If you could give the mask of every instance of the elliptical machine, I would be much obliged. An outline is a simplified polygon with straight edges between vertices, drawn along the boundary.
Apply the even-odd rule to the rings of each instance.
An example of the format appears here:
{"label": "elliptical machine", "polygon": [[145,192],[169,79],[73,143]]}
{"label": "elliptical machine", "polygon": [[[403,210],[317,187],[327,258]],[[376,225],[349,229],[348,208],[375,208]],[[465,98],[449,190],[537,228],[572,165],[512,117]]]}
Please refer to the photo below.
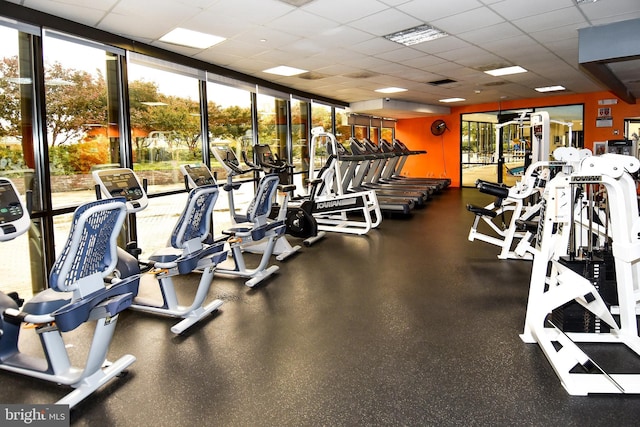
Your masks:
{"label": "elliptical machine", "polygon": [[[0,369],[71,387],[75,389],[55,403],[68,405],[72,408],[107,382],[124,372],[136,359],[131,355],[122,356],[116,362],[107,362],[106,356],[116,326],[119,313],[130,306],[138,291],[139,275],[134,275],[107,283],[105,279],[115,268],[117,260],[116,249],[116,240],[126,215],[124,197],[86,203],[75,210],[69,236],[61,253],[54,264],[49,277],[50,288],[39,293],[19,309],[22,302],[15,293],[8,295],[0,292]],[[11,181],[0,177],[0,241],[10,240],[27,231],[31,224],[27,210]],[[90,320],[96,321],[93,339],[84,368],[73,367],[61,333],[72,331]],[[41,342],[44,358],[23,353],[17,348],[22,324],[33,324]]]}

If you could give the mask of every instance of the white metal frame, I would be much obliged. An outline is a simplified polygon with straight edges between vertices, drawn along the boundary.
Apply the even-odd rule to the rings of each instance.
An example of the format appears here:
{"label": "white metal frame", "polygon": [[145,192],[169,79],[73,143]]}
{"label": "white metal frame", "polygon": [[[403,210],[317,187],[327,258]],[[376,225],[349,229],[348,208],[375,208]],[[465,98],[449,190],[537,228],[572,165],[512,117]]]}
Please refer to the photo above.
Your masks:
{"label": "white metal frame", "polygon": [[[630,175],[640,170],[640,161],[630,156],[608,155],[585,158],[576,172],[569,175],[559,175],[550,182],[545,190],[545,205],[541,238],[533,262],[524,331],[521,337],[525,343],[538,343],[567,392],[572,395],[586,395],[594,393],[640,393],[640,373],[606,373],[577,343],[623,344],[640,358],[640,339],[637,326],[636,309],[640,300],[640,217],[638,211],[635,181]],[[616,272],[619,305],[617,311],[619,318],[615,318],[592,283],[558,262],[559,257],[567,254],[570,230],[573,226],[571,211],[571,194],[573,184],[600,184],[606,188],[609,207],[609,218]],[[548,322],[547,317],[551,311],[574,299],[612,329],[608,333],[564,332]],[[598,371],[589,373],[577,372],[574,368],[578,365],[584,366],[589,364],[594,365]]]}

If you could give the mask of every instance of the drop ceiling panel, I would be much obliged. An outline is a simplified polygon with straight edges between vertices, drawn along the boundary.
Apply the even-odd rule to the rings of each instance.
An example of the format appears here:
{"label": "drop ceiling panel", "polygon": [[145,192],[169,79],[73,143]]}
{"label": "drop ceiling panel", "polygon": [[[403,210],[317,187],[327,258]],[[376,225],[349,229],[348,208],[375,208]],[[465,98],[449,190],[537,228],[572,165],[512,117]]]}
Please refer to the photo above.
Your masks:
{"label": "drop ceiling panel", "polygon": [[[586,4],[580,7],[589,20],[602,21],[608,18],[624,15],[626,19],[631,19],[638,16],[637,15],[633,16],[632,13],[640,13],[640,1],[636,0],[618,0],[614,1],[602,1]],[[621,19],[616,19],[617,21]]]}
{"label": "drop ceiling panel", "polygon": [[[206,11],[216,15],[218,20],[223,21],[229,21],[241,28],[245,28],[251,25],[262,25],[297,9],[285,3],[275,0],[262,0],[258,1],[252,0],[218,0],[209,7]],[[216,22],[214,19],[210,24],[215,28]],[[136,2],[139,0],[119,0],[129,2]],[[162,0],[165,2],[169,0]],[[176,3],[180,3],[174,0]]]}
{"label": "drop ceiling panel", "polygon": [[381,12],[371,15],[365,17],[349,23],[349,26],[380,36],[410,28],[423,24],[422,21],[395,9],[388,9]]}
{"label": "drop ceiling panel", "polygon": [[434,65],[443,63],[448,61],[438,56],[432,55],[428,55],[420,54],[420,55],[408,60],[404,60],[404,64],[412,67],[424,69],[428,69]]}
{"label": "drop ceiling panel", "polygon": [[503,18],[494,12],[487,8],[480,8],[457,14],[446,18],[433,21],[434,26],[450,34],[456,34],[495,25],[499,23],[504,22]]}
{"label": "drop ceiling panel", "polygon": [[442,52],[446,52],[451,50],[463,48],[471,45],[471,44],[456,37],[452,36],[447,36],[435,40],[429,41],[411,46],[414,49],[425,53],[434,54],[438,54]]}
{"label": "drop ceiling panel", "polygon": [[463,31],[457,36],[461,39],[476,45],[481,45],[484,43],[513,37],[523,35],[522,31],[517,28],[510,23],[506,22],[502,22],[497,24],[469,31]]}
{"label": "drop ceiling panel", "polygon": [[326,29],[314,37],[320,41],[320,42],[328,48],[337,47],[348,47],[352,43],[358,43],[373,39],[375,37],[370,34],[347,26],[340,26],[330,29]]}
{"label": "drop ceiling panel", "polygon": [[544,13],[529,17],[520,19],[513,21],[516,26],[525,32],[529,33],[552,29],[559,27],[565,27],[571,24],[575,28],[579,28],[588,25],[584,17],[577,8],[565,8],[556,11]]}
{"label": "drop ceiling panel", "polygon": [[76,0],[64,3],[58,2],[53,2],[49,0],[28,0],[23,3],[22,1],[14,1],[13,3],[22,4],[27,7],[45,12],[53,15],[60,14],[76,22],[83,23],[88,25],[95,26],[109,9],[115,4],[116,0],[102,0],[89,3]]}
{"label": "drop ceiling panel", "polygon": [[400,10],[426,22],[430,23],[436,20],[451,16],[481,7],[482,5],[479,1],[475,0],[438,1],[429,1],[427,5],[424,0],[413,0],[396,7]]}
{"label": "drop ceiling panel", "polygon": [[416,57],[418,53],[414,50],[409,48],[401,48],[396,50],[379,54],[377,57],[388,61],[395,62],[405,63],[405,61],[410,60]]}
{"label": "drop ceiling panel", "polygon": [[312,14],[299,9],[270,21],[266,26],[271,28],[302,37],[307,37],[311,35],[323,34],[328,30],[338,27],[340,24],[335,22]]}
{"label": "drop ceiling panel", "polygon": [[574,7],[574,0],[537,0],[533,1],[505,1],[497,2],[491,5],[491,9],[498,13],[506,19],[511,21],[542,14],[565,8]]}
{"label": "drop ceiling panel", "polygon": [[605,18],[599,19],[592,19],[591,24],[595,26],[599,25],[603,25],[613,23],[624,20],[635,19],[640,18],[640,11],[635,11],[633,12],[628,12],[623,14]]}
{"label": "drop ceiling panel", "polygon": [[360,19],[367,16],[372,15],[390,7],[381,2],[376,0],[357,1],[349,0],[316,0],[303,7],[304,9],[312,13],[343,24]]}
{"label": "drop ceiling panel", "polygon": [[345,47],[354,51],[362,53],[369,55],[375,55],[395,50],[402,48],[402,46],[397,43],[389,41],[385,39],[377,38],[371,38],[367,40],[359,43],[349,43]]}

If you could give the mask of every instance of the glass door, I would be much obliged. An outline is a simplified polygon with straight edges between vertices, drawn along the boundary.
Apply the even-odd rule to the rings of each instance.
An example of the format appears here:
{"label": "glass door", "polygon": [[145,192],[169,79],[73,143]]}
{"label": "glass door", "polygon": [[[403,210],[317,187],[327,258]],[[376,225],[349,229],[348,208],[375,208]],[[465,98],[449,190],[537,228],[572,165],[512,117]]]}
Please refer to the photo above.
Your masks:
{"label": "glass door", "polygon": [[501,157],[502,145],[499,146],[500,150],[496,153],[495,128],[495,123],[497,123],[497,116],[488,114],[466,114],[462,116],[461,143],[461,160],[462,186],[473,187],[478,179],[494,182],[499,182],[498,165],[498,161]]}

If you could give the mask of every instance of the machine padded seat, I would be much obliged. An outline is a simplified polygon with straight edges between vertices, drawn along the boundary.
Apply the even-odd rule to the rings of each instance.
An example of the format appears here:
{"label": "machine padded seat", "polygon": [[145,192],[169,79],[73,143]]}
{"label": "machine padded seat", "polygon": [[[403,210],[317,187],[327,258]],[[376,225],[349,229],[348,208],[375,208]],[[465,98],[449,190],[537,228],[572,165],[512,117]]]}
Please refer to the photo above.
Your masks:
{"label": "machine padded seat", "polygon": [[89,320],[92,311],[99,307],[105,311],[98,317],[112,317],[130,306],[133,301],[134,296],[138,294],[139,280],[139,276],[131,276],[119,282],[80,299],[74,301],[60,308],[52,313],[55,318],[56,325],[63,332],[70,331]]}
{"label": "machine padded seat", "polygon": [[504,199],[509,196],[509,187],[503,186],[505,185],[479,180],[475,183],[480,192],[498,197],[499,198]]}
{"label": "machine padded seat", "polygon": [[49,314],[68,304],[72,298],[72,292],[61,292],[50,289],[46,289],[36,295],[25,304],[24,305],[21,311],[26,314],[41,315]]}
{"label": "machine padded seat", "polygon": [[213,256],[214,264],[218,264],[224,261],[227,256],[227,252],[223,251],[224,247],[224,242],[220,242],[210,246],[207,246],[200,250],[189,254],[185,254],[176,260],[179,273],[182,274],[188,274],[195,270],[200,260],[209,256]]}
{"label": "machine padded seat", "polygon": [[539,225],[539,221],[534,221],[516,220],[515,224],[518,230],[531,232],[533,233],[537,231]]}
{"label": "machine padded seat", "polygon": [[479,216],[487,216],[493,218],[497,217],[497,212],[481,207],[469,204],[466,205],[467,210]]}

